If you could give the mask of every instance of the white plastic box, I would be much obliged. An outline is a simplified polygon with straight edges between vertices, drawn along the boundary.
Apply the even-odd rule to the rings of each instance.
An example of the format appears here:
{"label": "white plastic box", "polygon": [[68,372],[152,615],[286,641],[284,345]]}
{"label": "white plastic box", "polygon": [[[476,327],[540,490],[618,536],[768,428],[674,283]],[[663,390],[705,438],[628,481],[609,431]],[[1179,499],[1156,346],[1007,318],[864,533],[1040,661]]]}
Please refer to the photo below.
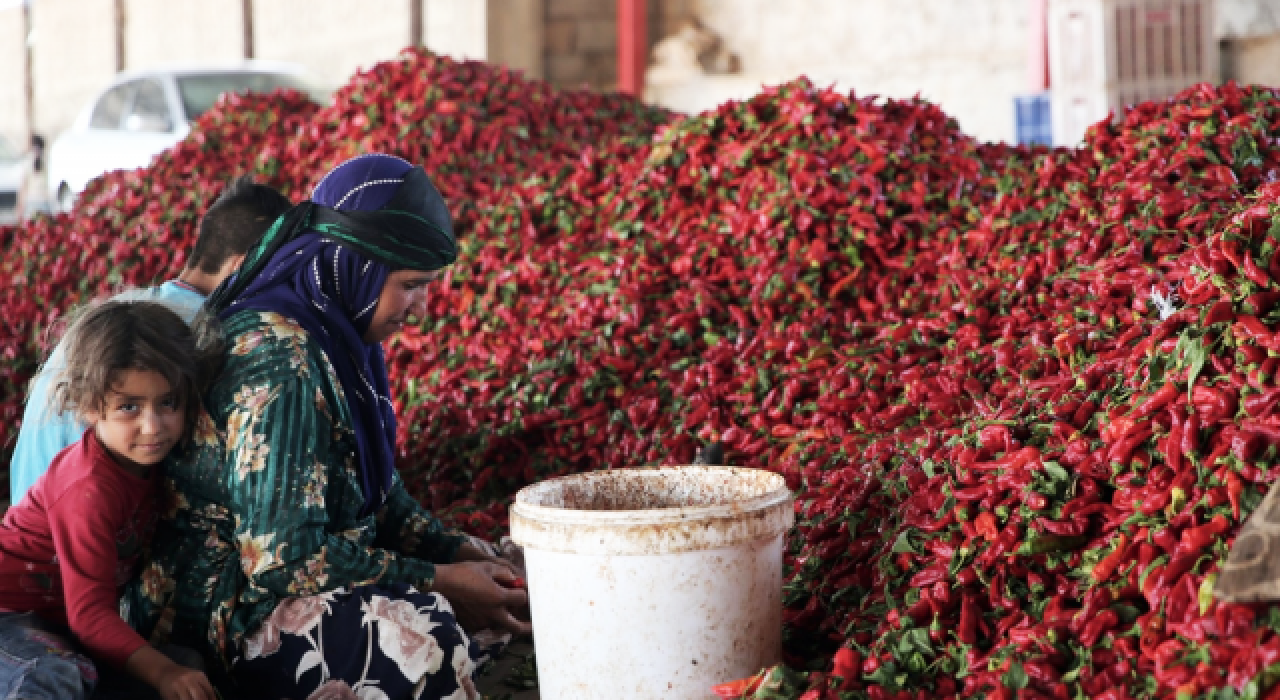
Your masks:
{"label": "white plastic box", "polygon": [[1076,146],[1088,128],[1112,112],[1119,113],[1127,105],[1168,97],[1194,84],[1219,81],[1219,50],[1214,33],[1214,0],[1050,0],[1048,17],[1048,33],[1053,133],[1056,145]]}

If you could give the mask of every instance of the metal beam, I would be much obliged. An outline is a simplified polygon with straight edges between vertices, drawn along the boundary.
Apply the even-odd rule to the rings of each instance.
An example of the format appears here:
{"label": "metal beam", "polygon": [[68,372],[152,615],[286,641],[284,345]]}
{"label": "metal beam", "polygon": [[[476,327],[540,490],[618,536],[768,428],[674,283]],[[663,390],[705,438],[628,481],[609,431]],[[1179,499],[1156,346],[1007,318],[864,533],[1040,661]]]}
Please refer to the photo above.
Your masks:
{"label": "metal beam", "polygon": [[125,0],[114,0],[113,6],[114,16],[115,68],[118,73],[126,68],[126,48],[125,25],[126,21]]}
{"label": "metal beam", "polygon": [[254,24],[253,20],[254,10],[253,0],[242,0],[243,34],[243,57],[247,60],[255,58],[255,47]]}
{"label": "metal beam", "polygon": [[409,45],[416,48],[423,46],[424,0],[409,0]]}

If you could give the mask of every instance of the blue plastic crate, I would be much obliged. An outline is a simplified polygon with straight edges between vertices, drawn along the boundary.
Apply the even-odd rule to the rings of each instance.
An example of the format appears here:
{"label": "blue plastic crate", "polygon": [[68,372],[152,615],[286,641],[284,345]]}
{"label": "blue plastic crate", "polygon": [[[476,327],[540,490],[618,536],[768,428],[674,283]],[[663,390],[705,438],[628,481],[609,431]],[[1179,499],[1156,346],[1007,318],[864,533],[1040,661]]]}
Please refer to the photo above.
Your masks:
{"label": "blue plastic crate", "polygon": [[1033,144],[1052,145],[1051,111],[1049,93],[1045,92],[1033,95],[1014,97],[1016,134],[1016,138],[1019,145],[1029,145]]}

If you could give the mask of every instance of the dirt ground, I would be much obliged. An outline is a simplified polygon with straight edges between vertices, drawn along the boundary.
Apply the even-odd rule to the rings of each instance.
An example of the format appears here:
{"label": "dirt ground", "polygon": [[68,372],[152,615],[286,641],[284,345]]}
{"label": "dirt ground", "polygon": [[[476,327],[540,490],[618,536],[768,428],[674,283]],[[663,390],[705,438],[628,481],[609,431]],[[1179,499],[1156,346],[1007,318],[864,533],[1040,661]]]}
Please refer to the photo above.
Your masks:
{"label": "dirt ground", "polygon": [[514,641],[503,655],[499,657],[487,673],[477,678],[477,688],[485,700],[539,700],[539,694],[536,687],[531,689],[523,687],[527,684],[520,682],[531,678],[531,666],[533,647],[529,639]]}

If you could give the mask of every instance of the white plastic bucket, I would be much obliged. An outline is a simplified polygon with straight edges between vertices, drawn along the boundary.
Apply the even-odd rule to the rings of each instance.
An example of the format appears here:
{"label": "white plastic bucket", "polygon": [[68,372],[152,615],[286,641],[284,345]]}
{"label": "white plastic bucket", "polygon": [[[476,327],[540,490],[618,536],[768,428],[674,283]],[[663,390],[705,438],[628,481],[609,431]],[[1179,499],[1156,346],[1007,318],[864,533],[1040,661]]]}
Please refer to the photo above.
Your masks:
{"label": "white plastic bucket", "polygon": [[548,700],[598,699],[713,698],[712,685],[749,676],[778,661],[781,650],[782,537],[794,522],[792,497],[782,477],[767,471],[726,467],[670,467],[593,472],[546,481],[520,490],[511,512],[512,539],[523,546],[531,601],[540,695]]}

